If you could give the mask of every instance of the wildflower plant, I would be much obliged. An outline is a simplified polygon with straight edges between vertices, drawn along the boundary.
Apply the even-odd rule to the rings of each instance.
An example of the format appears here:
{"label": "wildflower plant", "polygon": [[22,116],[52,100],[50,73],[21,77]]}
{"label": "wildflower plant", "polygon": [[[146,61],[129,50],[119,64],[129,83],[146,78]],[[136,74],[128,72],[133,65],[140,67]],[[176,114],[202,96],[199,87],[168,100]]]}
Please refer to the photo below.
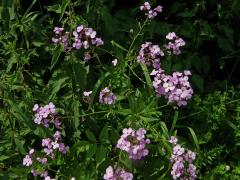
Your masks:
{"label": "wildflower plant", "polygon": [[[201,78],[209,79],[213,78],[206,75],[208,67],[207,60],[203,58],[195,60],[195,51],[203,39],[198,33],[207,39],[206,34],[215,32],[203,22],[196,18],[199,12],[192,16],[193,11],[178,13],[184,5],[180,2],[177,7],[172,8],[157,1],[137,2],[135,8],[126,9],[127,4],[118,5],[118,1],[111,0],[81,1],[65,0],[57,2],[38,1],[11,3],[4,0],[5,7],[0,6],[0,19],[2,34],[0,34],[0,79],[0,179],[61,179],[82,180],[94,179],[117,180],[148,179],[199,179],[211,176],[210,174],[224,174],[234,179],[238,172],[238,148],[228,148],[233,144],[237,147],[239,136],[239,105],[237,100],[229,101],[234,98],[240,97],[236,90],[232,90],[227,93],[221,92],[207,96],[197,95],[205,83]],[[180,23],[182,19],[194,20],[198,28],[190,37],[187,20],[180,27],[171,16],[177,16],[176,20]],[[226,142],[214,136],[215,130],[221,138],[226,130],[232,142]],[[224,56],[221,60],[237,54],[237,51]],[[219,31],[228,33],[227,38],[232,33],[223,28]],[[205,9],[197,4],[194,10]],[[219,4],[217,14],[221,14],[222,8]],[[204,66],[198,67],[200,63],[205,62]],[[217,160],[221,161],[221,165],[216,165]],[[205,31],[200,28],[208,27]],[[230,116],[223,116],[226,112]],[[230,161],[225,160],[231,156]],[[39,12],[34,11],[39,8]]]}

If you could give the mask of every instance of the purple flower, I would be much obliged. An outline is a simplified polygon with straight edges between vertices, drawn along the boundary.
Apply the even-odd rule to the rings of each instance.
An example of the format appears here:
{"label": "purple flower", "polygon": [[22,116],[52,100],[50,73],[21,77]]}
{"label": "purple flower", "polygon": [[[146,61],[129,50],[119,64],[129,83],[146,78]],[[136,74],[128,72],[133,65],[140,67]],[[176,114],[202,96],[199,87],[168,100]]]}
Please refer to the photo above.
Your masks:
{"label": "purple flower", "polygon": [[176,145],[178,141],[178,140],[175,136],[171,136],[171,139],[169,141],[170,143]]}
{"label": "purple flower", "polygon": [[188,150],[186,154],[185,153],[185,157],[184,157],[187,162],[191,163],[195,160],[196,156],[195,152],[193,152],[189,150]]}
{"label": "purple flower", "polygon": [[[39,157],[35,155],[35,151],[34,149],[30,149],[28,154],[23,158],[23,165],[25,166],[29,166],[33,165],[35,167],[37,163],[42,165],[47,163],[48,162],[48,158],[46,157],[51,157],[49,158],[54,159],[57,151],[63,154],[66,154],[69,149],[69,147],[65,145],[62,141],[61,134],[61,132],[57,130],[53,135],[51,138],[46,138],[42,139],[42,150],[45,154],[43,156]],[[61,122],[56,118],[56,110],[55,105],[51,102],[45,106],[41,106],[37,104],[34,105],[33,110],[35,114],[35,117],[34,122],[38,124],[42,124],[46,127],[49,127],[49,124],[52,123],[54,124],[55,128],[60,129]],[[48,171],[40,172],[36,172],[33,168],[31,171],[33,176],[37,176],[38,174],[45,179],[55,180],[48,176]],[[57,28],[55,32],[60,33]]]}
{"label": "purple flower", "polygon": [[151,71],[153,72],[150,74],[154,76],[153,86],[155,89],[156,94],[157,92],[157,96],[163,96],[171,103],[175,102],[179,107],[181,106],[185,106],[187,105],[187,101],[192,98],[193,90],[189,82],[189,76],[191,75],[190,71],[185,70],[184,73],[176,72],[175,72],[171,75],[166,75],[163,70],[159,68],[159,69]]}
{"label": "purple flower", "polygon": [[106,87],[100,92],[99,97],[99,102],[105,104],[110,104],[108,105],[113,104],[116,102],[116,95],[112,92],[110,91],[108,87]]}
{"label": "purple flower", "polygon": [[60,127],[62,123],[57,119],[55,119],[54,122],[55,127],[58,129],[62,128]]}
{"label": "purple flower", "polygon": [[116,60],[115,58],[112,62],[113,66],[116,66],[118,62],[117,58]]}
{"label": "purple flower", "polygon": [[146,144],[147,144],[151,143],[149,139],[145,139],[146,130],[142,128],[136,131],[131,128],[126,129],[126,128],[122,131],[123,133],[117,143],[116,147],[122,150],[127,152],[129,154],[129,158],[135,160],[141,159],[143,157],[147,156],[149,152],[148,151],[146,148]]}
{"label": "purple flower", "polygon": [[84,55],[84,59],[85,61],[89,61],[92,57],[90,53],[91,52],[85,52]]}
{"label": "purple flower", "polygon": [[57,141],[61,139],[61,133],[58,131],[57,130],[53,136],[56,142]]}
{"label": "purple flower", "polygon": [[185,42],[183,39],[178,37],[175,33],[176,32],[170,32],[166,35],[166,39],[170,40],[170,42],[166,45],[165,46],[166,49],[171,50],[172,50],[172,53],[176,55],[182,54],[181,53],[180,47],[185,46],[186,43]]}
{"label": "purple flower", "polygon": [[33,169],[32,168],[31,172],[34,177],[38,176],[37,175],[37,172]]}
{"label": "purple flower", "polygon": [[89,97],[92,93],[92,91],[84,91],[83,94],[85,97]]}
{"label": "purple flower", "polygon": [[154,19],[157,15],[157,14],[162,12],[162,6],[158,6],[152,10],[150,4],[147,2],[145,2],[141,7],[140,5],[140,10],[143,11],[147,12],[145,14],[145,16],[146,14],[149,19]]}
{"label": "purple flower", "polygon": [[[97,33],[91,28],[87,28],[82,25],[80,26],[78,26],[75,31],[73,31],[74,40],[73,47],[73,48],[78,49],[80,49],[82,46],[85,50],[86,49],[90,48],[90,46],[98,46],[103,45],[103,42],[101,38],[97,37],[96,36]],[[85,54],[85,60],[89,60],[90,58],[90,56]]]}
{"label": "purple flower", "polygon": [[151,8],[150,4],[147,2],[145,2],[141,7],[140,5],[140,10],[150,10]]}
{"label": "purple flower", "polygon": [[32,110],[34,111],[34,112],[38,110],[39,106],[38,104],[35,104]]}
{"label": "purple flower", "polygon": [[159,12],[157,13],[161,13],[163,8],[163,7],[159,5],[159,7],[158,5],[155,9],[154,7],[154,11]]}
{"label": "purple flower", "polygon": [[45,138],[47,139],[42,139],[42,146],[45,147],[51,148],[52,147],[51,142],[52,142],[50,138]]}
{"label": "purple flower", "polygon": [[47,162],[47,158],[43,158],[37,157],[36,160],[42,164],[46,164]]}
{"label": "purple flower", "polygon": [[30,156],[31,155],[26,155],[23,160],[23,165],[26,166],[31,166],[32,164],[32,160]]}
{"label": "purple flower", "polygon": [[189,164],[187,171],[189,174],[191,180],[195,179],[197,177],[196,174],[196,166],[192,164]]}
{"label": "purple flower", "polygon": [[137,57],[137,62],[145,64],[148,66],[152,66],[151,65],[156,69],[159,69],[160,67],[160,58],[165,55],[158,45],[154,45],[150,42],[145,42],[147,43],[142,44],[140,49],[139,54]]}
{"label": "purple flower", "polygon": [[120,179],[125,180],[132,180],[133,178],[133,174],[128,172],[121,168],[118,168],[114,171],[112,167],[113,166],[109,166],[106,170],[106,174],[105,172],[103,179],[106,180],[116,180]]}
{"label": "purple flower", "polygon": [[40,106],[37,104],[34,105],[33,110],[35,113],[34,123],[41,125],[39,124],[41,124],[47,128],[48,128],[50,123],[52,123],[54,124],[56,128],[60,129],[61,122],[55,117],[56,115],[56,110],[55,106],[51,101],[50,103],[44,106]]}
{"label": "purple flower", "polygon": [[170,32],[166,35],[166,39],[171,40],[172,40],[176,37],[177,37],[175,33],[176,32]]}
{"label": "purple flower", "polygon": [[194,152],[190,151],[191,150],[186,151],[181,145],[177,144],[177,138],[173,136],[172,136],[170,141],[174,141],[174,143],[171,143],[174,145],[172,154],[170,160],[173,164],[171,174],[174,180],[177,179],[187,179],[194,180],[196,177],[196,169],[195,165],[192,164],[195,159],[196,155]]}
{"label": "purple flower", "polygon": [[64,28],[55,27],[53,31],[54,33],[54,38],[53,36],[52,41],[55,45],[60,44],[64,46],[64,50],[66,51],[72,49],[68,46],[69,44],[69,32],[64,32]]}

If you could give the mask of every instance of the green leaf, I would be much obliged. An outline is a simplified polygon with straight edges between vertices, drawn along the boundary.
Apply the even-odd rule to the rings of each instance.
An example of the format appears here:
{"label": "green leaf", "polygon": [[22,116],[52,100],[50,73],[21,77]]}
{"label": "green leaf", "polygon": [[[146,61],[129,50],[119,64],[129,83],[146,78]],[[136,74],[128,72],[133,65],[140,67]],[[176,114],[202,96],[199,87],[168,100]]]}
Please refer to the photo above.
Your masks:
{"label": "green leaf", "polygon": [[26,153],[25,148],[24,150],[23,146],[25,142],[24,140],[19,140],[18,138],[14,138],[16,146],[19,151],[22,155],[25,155]]}
{"label": "green leaf", "polygon": [[75,62],[72,64],[73,74],[72,72],[73,76],[73,77],[76,82],[78,86],[82,91],[86,89],[85,88],[87,80],[87,74],[89,70],[89,66],[84,67],[84,65],[79,62]]}
{"label": "green leaf", "polygon": [[98,166],[101,165],[105,160],[107,152],[107,148],[103,145],[99,145],[101,146],[98,146],[96,156],[96,168],[100,167]]}
{"label": "green leaf", "polygon": [[170,131],[171,136],[173,132],[178,118],[178,113],[179,115],[178,111],[175,111],[174,114],[173,121]]}
{"label": "green leaf", "polygon": [[61,22],[62,17],[63,19],[64,14],[69,2],[68,0],[63,0],[63,2],[61,6],[61,10],[59,22]]}
{"label": "green leaf", "polygon": [[19,156],[19,153],[15,153],[11,154],[10,153],[6,155],[1,154],[3,155],[0,155],[0,162],[11,158],[14,156]]}
{"label": "green leaf", "polygon": [[198,151],[199,152],[200,152],[200,148],[199,144],[198,139],[194,131],[191,127],[187,127],[190,132],[190,134],[191,134],[196,147]]}
{"label": "green leaf", "polygon": [[119,138],[119,134],[117,130],[115,128],[111,127],[110,130],[110,137],[109,137],[113,145],[114,143],[114,146],[117,142]]}
{"label": "green leaf", "polygon": [[92,95],[91,94],[92,99],[89,105],[88,109],[90,109],[91,108],[97,92],[100,87],[104,81],[110,74],[111,73],[107,72],[101,76],[96,83],[93,90]]}
{"label": "green leaf", "polygon": [[79,110],[80,106],[80,102],[74,99],[72,105],[73,112],[74,114],[73,118],[74,122],[74,126],[77,131],[80,121],[80,111]]}
{"label": "green leaf", "polygon": [[41,126],[37,126],[35,132],[34,130],[34,134],[42,138],[47,137],[45,136],[50,136],[50,135],[49,131],[45,128]]}
{"label": "green leaf", "polygon": [[53,97],[54,99],[56,95],[59,90],[67,84],[67,80],[69,80],[69,79],[68,77],[64,77],[64,78],[59,79],[52,84],[50,89],[51,89],[50,95],[49,96],[49,100],[53,99]]}
{"label": "green leaf", "polygon": [[78,156],[79,154],[79,153],[88,151],[91,143],[87,141],[78,141],[80,142],[76,142],[71,149],[71,153],[74,157],[76,153]]}
{"label": "green leaf", "polygon": [[44,7],[48,10],[46,11],[52,11],[58,14],[62,13],[61,12],[61,5],[59,4],[55,4],[55,5]]}
{"label": "green leaf", "polygon": [[132,161],[127,157],[129,156],[125,155],[127,154],[121,151],[120,154],[119,158],[120,162],[124,164],[128,169],[132,169]]}
{"label": "green leaf", "polygon": [[108,125],[106,124],[103,128],[100,133],[99,139],[101,143],[106,143],[106,140],[107,142],[109,137],[108,132]]}
{"label": "green leaf", "polygon": [[189,10],[186,10],[180,13],[178,13],[178,16],[182,17],[186,17],[184,18],[189,17],[193,17],[194,16],[194,12]]}
{"label": "green leaf", "polygon": [[52,53],[52,58],[50,70],[51,68],[51,71],[59,59],[60,56],[63,51],[63,46],[59,45],[55,47]]}
{"label": "green leaf", "polygon": [[25,12],[23,16],[27,16],[27,15],[36,2],[38,0],[32,0],[32,2],[28,8]]}
{"label": "green leaf", "polygon": [[196,74],[193,74],[191,79],[192,81],[199,91],[203,92],[204,90],[204,81],[202,77]]}
{"label": "green leaf", "polygon": [[7,67],[6,72],[10,72],[10,70],[11,70],[13,65],[16,63],[17,63],[18,56],[14,53],[10,58],[8,62],[8,66]]}
{"label": "green leaf", "polygon": [[86,130],[86,135],[89,140],[96,143],[97,141],[94,134],[89,130]]}
{"label": "green leaf", "polygon": [[144,74],[147,84],[148,85],[149,93],[153,93],[153,90],[152,81],[149,74],[148,70],[145,64],[140,64]]}
{"label": "green leaf", "polygon": [[89,159],[91,158],[96,154],[97,150],[97,145],[95,144],[91,144],[89,147],[88,152],[87,150],[87,155],[86,156],[87,160],[91,160]]}
{"label": "green leaf", "polygon": [[160,123],[163,134],[167,140],[168,139],[170,138],[169,135],[167,127],[165,123],[161,121]]}
{"label": "green leaf", "polygon": [[121,45],[117,43],[113,40],[111,42],[112,46],[118,47],[120,49],[126,52],[128,52],[128,50]]}

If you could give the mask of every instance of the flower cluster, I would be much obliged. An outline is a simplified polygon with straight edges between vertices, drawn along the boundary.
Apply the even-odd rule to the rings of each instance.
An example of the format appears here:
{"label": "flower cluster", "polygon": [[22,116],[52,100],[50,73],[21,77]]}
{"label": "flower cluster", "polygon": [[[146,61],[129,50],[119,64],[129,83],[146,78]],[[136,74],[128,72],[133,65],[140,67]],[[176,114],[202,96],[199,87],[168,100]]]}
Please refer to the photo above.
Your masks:
{"label": "flower cluster", "polygon": [[153,87],[155,88],[155,92],[156,92],[158,96],[165,96],[165,98],[169,100],[167,101],[171,103],[173,102],[177,103],[178,107],[187,105],[187,100],[191,99],[193,92],[193,90],[189,82],[189,77],[191,74],[191,72],[185,69],[184,73],[176,72],[175,72],[171,75],[166,75],[162,69],[161,68],[157,70],[154,69],[150,75],[154,75]]}
{"label": "flower cluster", "polygon": [[114,168],[113,170],[112,166],[110,166],[106,169],[106,173],[105,173],[103,178],[105,179],[103,180],[119,180],[117,179],[126,180],[132,180],[133,178],[133,174],[128,172],[121,168],[117,168],[114,172]]}
{"label": "flower cluster", "polygon": [[147,156],[149,152],[148,151],[146,148],[146,144],[147,144],[151,143],[149,139],[145,139],[146,130],[142,128],[141,128],[136,131],[131,128],[126,128],[122,131],[123,133],[117,143],[116,147],[127,152],[129,154],[129,158],[134,160],[138,160],[142,158],[143,157]]}
{"label": "flower cluster", "polygon": [[[35,152],[35,150],[33,149],[31,149],[28,154],[24,157],[23,161],[23,165],[25,166],[29,166],[33,165],[34,162],[38,162],[42,164],[46,164],[47,162],[47,158],[43,157],[45,158],[36,157]],[[49,175],[48,177],[48,173],[47,171],[37,172],[36,170],[32,169],[31,172],[33,176],[35,176],[39,175],[45,179],[43,180],[53,180],[55,179],[51,179]]]}
{"label": "flower cluster", "polygon": [[160,6],[160,5],[153,9],[151,9],[151,5],[147,2],[145,2],[141,7],[140,5],[140,10],[143,11],[147,12],[145,13],[148,17],[150,19],[154,19],[157,15],[157,14],[162,12],[162,6]]}
{"label": "flower cluster", "polygon": [[61,122],[57,119],[55,115],[56,115],[56,111],[55,106],[51,101],[50,103],[44,106],[40,106],[37,104],[34,105],[33,110],[35,112],[35,116],[34,121],[35,123],[40,125],[41,124],[45,126],[47,128],[49,127],[49,123],[50,123],[54,124],[57,129],[60,129]]}
{"label": "flower cluster", "polygon": [[[26,166],[31,166],[35,163],[42,164],[42,165],[47,163],[48,162],[48,158],[54,159],[56,150],[62,154],[66,154],[69,149],[69,147],[65,145],[62,141],[61,132],[59,131],[58,130],[61,129],[61,122],[57,119],[55,106],[51,101],[50,103],[44,106],[40,106],[37,104],[34,105],[33,110],[35,113],[35,117],[34,121],[35,123],[40,125],[41,123],[44,127],[48,128],[51,122],[53,124],[56,129],[58,129],[55,133],[54,133],[52,138],[48,138],[42,139],[42,143],[43,151],[44,155],[41,157],[36,155],[34,149],[31,149],[28,154],[24,157],[23,161],[23,165]],[[35,176],[40,175],[42,177],[46,180],[51,180],[50,176],[48,176],[48,172],[46,171],[38,171],[34,169],[31,170],[33,171],[31,171],[34,177]]]}
{"label": "flower cluster", "polygon": [[46,155],[51,157],[54,158],[54,150],[57,150],[63,154],[66,154],[69,149],[69,147],[67,146],[65,146],[65,144],[61,142],[61,133],[58,131],[57,130],[53,136],[53,139],[48,138],[42,139],[42,147],[44,148],[43,150],[46,154]]}
{"label": "flower cluster", "polygon": [[98,46],[103,45],[103,42],[101,38],[96,37],[96,31],[95,31],[91,28],[87,28],[82,25],[81,25],[77,27],[75,31],[73,31],[74,41],[73,45],[71,46],[76,49],[80,49],[82,46],[84,49],[88,49],[91,45],[94,46]]}
{"label": "flower cluster", "polygon": [[33,162],[32,161],[32,156],[34,152],[34,149],[31,149],[28,154],[24,157],[23,161],[23,165],[26,166],[31,166]]}
{"label": "flower cluster", "polygon": [[55,27],[53,31],[54,33],[54,37],[52,37],[52,41],[55,45],[59,44],[63,45],[65,51],[70,50],[69,43],[69,32],[65,32],[64,29],[64,28],[59,27]]}
{"label": "flower cluster", "polygon": [[196,168],[193,162],[195,160],[196,156],[197,155],[193,152],[189,150],[185,150],[181,145],[177,144],[178,139],[176,137],[172,136],[169,142],[174,145],[172,154],[170,160],[173,164],[171,174],[174,180],[179,178],[181,179],[185,179],[194,180],[196,177]]}
{"label": "flower cluster", "polygon": [[[64,28],[59,27],[55,27],[53,31],[54,32],[54,36],[52,39],[52,41],[55,45],[60,44],[64,46],[64,50],[67,51],[69,51],[74,48],[75,49],[82,49],[80,48],[89,49],[91,45],[92,46],[100,46],[104,44],[104,43],[101,38],[97,37],[96,34],[98,33],[91,28],[83,27],[85,26],[81,25],[76,27],[76,28],[71,35],[69,32],[64,32]],[[84,60],[87,61],[91,59],[92,57],[90,52],[89,51],[84,53]],[[74,39],[74,41],[71,46],[71,39]]]}
{"label": "flower cluster", "polygon": [[178,37],[175,33],[176,32],[170,32],[166,35],[166,39],[170,40],[166,46],[165,44],[165,48],[169,50],[172,50],[172,53],[176,55],[182,54],[181,53],[180,47],[185,46],[186,43],[185,42],[183,39]]}
{"label": "flower cluster", "polygon": [[106,87],[102,90],[101,91],[99,95],[99,102],[105,104],[110,104],[108,105],[113,104],[116,102],[116,95],[112,92],[110,91],[108,87]]}
{"label": "flower cluster", "polygon": [[44,172],[39,173],[33,169],[32,171],[31,171],[34,177],[37,177],[35,176],[40,175],[40,177],[44,178],[44,180],[54,180],[56,179],[52,178],[49,176],[47,171],[42,171]]}
{"label": "flower cluster", "polygon": [[160,67],[160,57],[165,55],[158,45],[154,45],[150,42],[145,42],[147,43],[142,44],[140,49],[139,54],[137,57],[137,62],[145,64],[148,66],[152,66],[151,65],[156,69],[159,69]]}

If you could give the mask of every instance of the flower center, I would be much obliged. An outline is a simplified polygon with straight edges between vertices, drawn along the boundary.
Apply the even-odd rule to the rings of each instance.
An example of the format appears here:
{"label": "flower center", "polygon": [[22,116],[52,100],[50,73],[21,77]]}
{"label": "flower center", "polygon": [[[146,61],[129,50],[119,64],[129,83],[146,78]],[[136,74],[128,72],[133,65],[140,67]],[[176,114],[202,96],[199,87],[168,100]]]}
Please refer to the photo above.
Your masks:
{"label": "flower center", "polygon": [[127,138],[127,139],[132,145],[136,145],[140,143],[139,142],[136,137],[129,135]]}

